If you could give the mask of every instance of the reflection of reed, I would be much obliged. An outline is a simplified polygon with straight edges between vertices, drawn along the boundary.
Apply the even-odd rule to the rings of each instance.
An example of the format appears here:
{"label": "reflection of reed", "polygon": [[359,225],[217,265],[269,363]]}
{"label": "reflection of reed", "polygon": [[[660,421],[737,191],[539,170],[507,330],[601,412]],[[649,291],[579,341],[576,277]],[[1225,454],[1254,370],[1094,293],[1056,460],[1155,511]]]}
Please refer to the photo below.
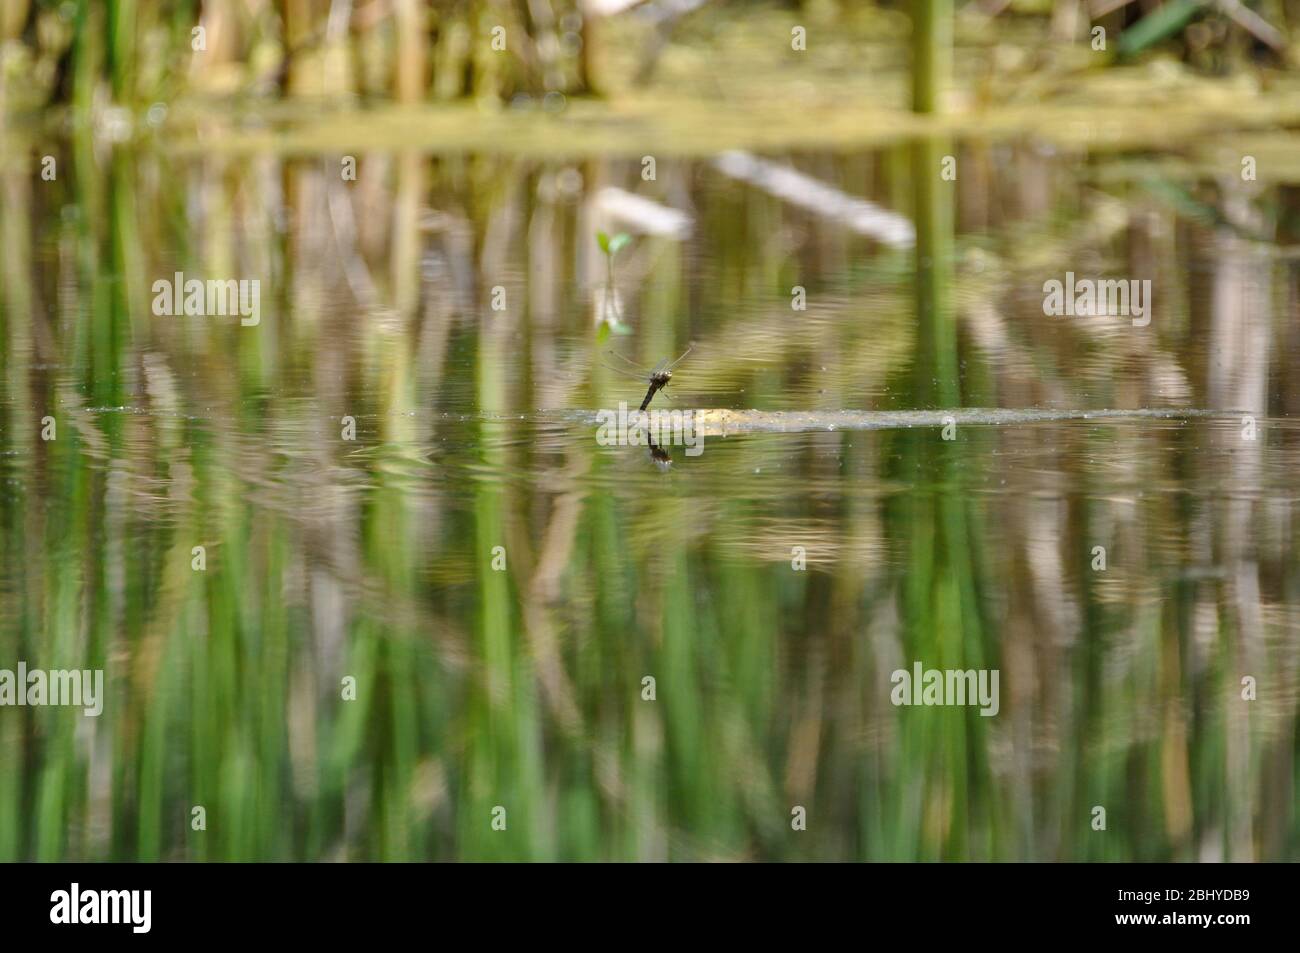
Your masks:
{"label": "reflection of reed", "polygon": [[[616,391],[588,371],[598,350],[582,279],[594,190],[632,186],[696,218],[690,241],[644,238],[643,277],[626,285],[638,356],[657,358],[698,340],[683,386],[759,407],[1100,406],[1119,393],[1138,403],[1179,403],[1161,381],[1182,378],[1199,406],[1266,411],[1296,385],[1268,378],[1275,333],[1270,294],[1280,268],[1216,232],[1201,232],[1212,295],[1199,295],[1190,267],[1161,279],[1186,284],[1149,340],[1034,323],[1039,302],[1020,297],[1026,251],[1047,271],[1096,246],[1136,263],[1181,222],[1126,210],[1122,228],[1102,229],[1119,200],[1054,185],[978,210],[991,229],[976,273],[935,194],[915,203],[919,243],[937,262],[917,316],[899,259],[810,212],[720,180],[703,164],[661,162],[659,182],[638,184],[635,163],[593,159],[574,194],[543,186],[562,167],[495,157],[364,156],[355,184],[318,159],[179,160],[119,152],[103,176],[86,142],[72,150],[73,175],[34,192],[29,168],[0,177],[4,372],[0,512],[0,658],[63,659],[107,668],[111,703],[93,725],[50,711],[0,721],[0,858],[382,858],[467,857],[1284,858],[1290,849],[1296,673],[1295,560],[1283,481],[1299,461],[1285,426],[1246,447],[1218,421],[962,427],[960,450],[927,429],[731,438],[667,479],[537,420],[535,410],[598,405]],[[260,329],[150,314],[150,281],[175,270],[262,274],[267,315]],[[1002,667],[1003,715],[993,721],[952,709],[902,712],[885,702],[889,671],[917,657],[935,665]],[[910,182],[907,163],[802,156],[803,172],[893,208]],[[504,803],[520,840],[493,839],[486,812]],[[794,803],[816,818],[805,839],[789,838]],[[1262,674],[1259,702],[1240,702],[1240,674]],[[214,819],[206,838],[186,826],[195,802]],[[1087,828],[1092,804],[1111,811],[1105,837]],[[788,288],[809,288],[809,310],[790,311]],[[38,439],[44,413],[59,417],[59,440]],[[1105,574],[1088,565],[1100,541],[1112,560]],[[208,571],[190,570],[191,547],[207,546]],[[339,701],[343,676],[357,677],[358,701]],[[990,162],[995,197],[1016,186]],[[795,545],[808,548],[808,572],[790,570]],[[356,417],[358,440],[340,439],[341,417]],[[644,676],[657,677],[657,701],[640,700]],[[508,310],[490,309],[493,286],[506,287]],[[488,569],[496,545],[507,549],[507,571]],[[953,148],[929,145],[917,168]]]}
{"label": "reflection of reed", "polygon": [[[1225,657],[1225,764],[1227,815],[1219,844],[1213,845],[1211,856],[1230,861],[1257,860],[1256,812],[1251,781],[1252,722],[1263,721],[1241,702],[1241,677],[1246,674],[1263,681],[1277,668],[1265,644],[1265,626],[1254,527],[1262,520],[1261,504],[1254,497],[1263,472],[1262,443],[1270,438],[1266,430],[1248,441],[1240,426],[1218,435],[1217,445],[1225,451],[1232,484],[1241,489],[1213,507],[1211,546],[1201,557],[1221,569],[1219,622]],[[1266,248],[1247,241],[1228,229],[1221,229],[1210,238],[1212,258],[1212,306],[1207,315],[1210,337],[1204,387],[1211,402],[1263,419],[1268,415],[1267,377],[1273,323],[1273,264]],[[1249,224],[1258,235],[1264,224],[1229,180],[1226,184],[1227,218],[1238,221],[1254,218]],[[1283,758],[1289,763],[1294,746],[1285,742],[1272,750],[1288,752]]]}

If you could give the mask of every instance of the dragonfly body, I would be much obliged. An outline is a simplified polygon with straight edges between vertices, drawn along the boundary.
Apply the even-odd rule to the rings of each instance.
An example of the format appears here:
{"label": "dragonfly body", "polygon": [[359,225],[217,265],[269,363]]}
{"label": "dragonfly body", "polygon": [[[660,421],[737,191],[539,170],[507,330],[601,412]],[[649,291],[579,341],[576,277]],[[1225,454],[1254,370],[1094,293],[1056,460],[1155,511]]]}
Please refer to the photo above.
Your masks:
{"label": "dragonfly body", "polygon": [[663,371],[650,377],[649,388],[639,408],[640,411],[645,411],[655,394],[661,389],[666,386],[671,379],[672,375],[670,371]]}
{"label": "dragonfly body", "polygon": [[688,347],[687,351],[670,364],[667,359],[662,360],[651,371],[646,371],[616,352],[609,352],[637,371],[634,375],[628,371],[606,364],[609,369],[638,379],[648,383],[648,389],[639,409],[643,413],[657,392],[666,387],[672,378],[672,369],[685,358],[692,348]]}

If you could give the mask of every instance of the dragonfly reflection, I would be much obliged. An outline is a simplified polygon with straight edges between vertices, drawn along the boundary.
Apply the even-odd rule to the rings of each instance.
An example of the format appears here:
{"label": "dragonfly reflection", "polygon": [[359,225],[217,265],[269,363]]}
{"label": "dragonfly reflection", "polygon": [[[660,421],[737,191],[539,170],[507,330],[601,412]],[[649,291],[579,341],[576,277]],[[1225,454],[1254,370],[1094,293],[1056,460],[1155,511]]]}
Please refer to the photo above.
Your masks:
{"label": "dragonfly reflection", "polygon": [[670,363],[666,358],[662,360],[652,369],[648,371],[614,351],[606,352],[626,363],[629,369],[624,369],[605,362],[605,367],[616,372],[649,384],[646,395],[640,406],[639,411],[645,411],[655,394],[667,386],[672,377],[672,370],[693,350],[693,344],[679,357]]}
{"label": "dragonfly reflection", "polygon": [[671,455],[664,449],[652,440],[654,439],[649,439],[648,444],[649,457],[656,467],[662,472],[669,472],[672,466],[673,462]]}

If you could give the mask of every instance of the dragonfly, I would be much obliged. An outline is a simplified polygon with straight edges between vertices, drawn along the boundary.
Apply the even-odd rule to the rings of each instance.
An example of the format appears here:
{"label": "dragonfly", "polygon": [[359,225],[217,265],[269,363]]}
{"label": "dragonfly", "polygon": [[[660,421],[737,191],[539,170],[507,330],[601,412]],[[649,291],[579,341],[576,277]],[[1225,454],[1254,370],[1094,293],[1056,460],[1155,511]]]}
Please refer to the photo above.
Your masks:
{"label": "dragonfly", "polygon": [[623,361],[631,370],[625,369],[606,363],[606,368],[649,384],[649,388],[640,406],[639,411],[645,411],[656,393],[667,386],[672,377],[672,370],[694,349],[692,344],[682,355],[670,363],[667,358],[663,359],[652,369],[648,371],[615,351],[606,352]]}

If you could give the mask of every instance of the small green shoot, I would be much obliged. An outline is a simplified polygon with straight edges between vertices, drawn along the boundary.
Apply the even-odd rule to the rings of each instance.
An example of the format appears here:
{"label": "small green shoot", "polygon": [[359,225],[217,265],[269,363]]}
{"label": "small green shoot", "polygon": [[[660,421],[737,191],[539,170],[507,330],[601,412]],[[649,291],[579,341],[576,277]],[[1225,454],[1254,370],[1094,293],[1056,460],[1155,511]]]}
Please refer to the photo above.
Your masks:
{"label": "small green shoot", "polygon": [[610,331],[620,334],[629,334],[631,329],[622,323],[622,317],[617,301],[614,273],[614,259],[618,252],[630,243],[631,237],[625,233],[619,233],[612,236],[603,231],[597,231],[596,236],[597,244],[606,257],[606,284],[603,296],[603,310],[601,327],[598,334],[602,342]]}

